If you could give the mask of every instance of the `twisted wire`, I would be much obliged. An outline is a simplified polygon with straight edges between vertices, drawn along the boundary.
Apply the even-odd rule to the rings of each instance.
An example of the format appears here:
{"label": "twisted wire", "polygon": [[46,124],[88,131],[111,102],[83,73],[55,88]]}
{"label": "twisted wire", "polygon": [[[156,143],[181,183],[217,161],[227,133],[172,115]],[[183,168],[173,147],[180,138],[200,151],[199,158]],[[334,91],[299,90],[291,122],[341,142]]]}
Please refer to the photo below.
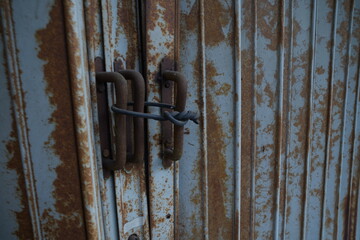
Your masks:
{"label": "twisted wire", "polygon": [[[164,111],[163,115],[159,115],[147,113],[137,112],[119,108],[113,105],[111,109],[114,113],[127,115],[130,116],[142,118],[151,119],[159,121],[167,121],[167,120],[178,126],[183,126],[190,120],[197,124],[198,124],[199,115],[197,112],[187,111],[180,112],[174,111],[172,112]],[[176,107],[174,106],[169,104],[159,103],[150,102],[146,102],[144,106],[151,106],[163,108],[168,108],[173,109]],[[133,105],[133,103],[128,103],[128,105]]]}

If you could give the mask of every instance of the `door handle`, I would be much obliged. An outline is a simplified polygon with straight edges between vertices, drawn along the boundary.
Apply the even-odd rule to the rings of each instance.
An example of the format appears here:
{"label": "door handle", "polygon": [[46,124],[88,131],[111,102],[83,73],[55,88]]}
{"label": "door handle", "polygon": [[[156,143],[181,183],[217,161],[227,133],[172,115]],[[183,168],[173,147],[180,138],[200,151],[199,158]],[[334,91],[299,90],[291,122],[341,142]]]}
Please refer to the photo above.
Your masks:
{"label": "door handle", "polygon": [[[173,161],[177,161],[181,158],[183,151],[184,129],[184,125],[190,120],[196,123],[199,117],[197,113],[189,111],[185,111],[187,91],[187,82],[185,76],[176,71],[171,71],[167,70],[162,73],[162,80],[165,87],[171,86],[170,82],[174,82],[176,85],[176,90],[175,103],[171,103],[172,96],[168,94],[162,99],[169,102],[163,103],[147,102],[135,109],[135,102],[134,105],[134,111],[127,110],[124,108],[120,108],[116,105],[111,107],[113,112],[119,115],[128,115],[140,120],[143,121],[143,118],[162,121],[162,152],[163,164],[165,168],[169,167]],[[143,85],[144,81],[140,73],[133,71],[123,70],[119,72],[129,79],[135,80],[135,99],[144,99],[145,92],[138,91],[144,87]],[[162,109],[162,115],[159,115],[141,112],[137,109],[143,109],[144,106],[159,107]],[[140,138],[140,134],[144,132],[143,129],[143,124],[138,126],[142,126],[139,131],[134,134]],[[143,153],[143,148],[139,148],[139,152]],[[138,142],[144,143],[143,137]]]}
{"label": "door handle", "polygon": [[[133,97],[134,100],[133,109],[136,112],[144,112],[145,96],[145,84],[144,80],[142,76],[139,72],[132,70],[120,70],[119,73],[126,79],[132,81]],[[133,117],[134,129],[134,152],[127,155],[127,161],[135,163],[142,163],[144,156],[144,119],[137,117]],[[120,115],[119,113],[115,115]]]}
{"label": "door handle", "polygon": [[[168,126],[169,122],[163,122],[162,125],[163,125],[162,136],[164,152],[164,159],[165,161],[169,160],[176,161],[180,159],[182,155],[183,149],[184,129],[184,125],[174,125],[173,135],[172,133],[172,128]],[[175,102],[174,107],[175,105],[174,111],[181,113],[185,111],[187,91],[187,82],[183,74],[175,71],[163,71],[163,81],[172,81],[176,83],[176,93]],[[169,112],[163,110],[163,114],[164,114],[169,116]],[[171,142],[173,142],[173,147],[171,146]],[[173,141],[171,138],[173,136]]]}
{"label": "door handle", "polygon": [[[115,122],[115,155],[114,160],[106,157],[103,158],[103,165],[105,169],[112,170],[117,170],[125,168],[126,158],[126,134],[124,134],[126,130],[126,115],[115,114],[114,118]],[[96,81],[99,83],[108,83],[106,82],[114,83],[115,87],[115,91],[116,99],[115,105],[117,108],[124,109],[127,107],[127,84],[126,80],[120,73],[112,72],[96,72]]]}
{"label": "door handle", "polygon": [[[183,152],[184,130],[184,125],[190,120],[196,123],[199,117],[198,114],[190,111],[185,111],[187,90],[187,82],[185,78],[181,73],[174,71],[164,71],[162,75],[164,82],[174,82],[176,85],[176,90],[175,103],[165,103],[145,102],[145,83],[141,74],[133,70],[120,70],[117,72],[96,72],[96,79],[97,83],[105,83],[109,82],[115,84],[115,91],[116,99],[115,104],[110,108],[114,112],[115,128],[115,157],[112,159],[106,156],[103,159],[103,165],[105,169],[112,170],[117,170],[124,169],[127,162],[138,163],[143,162],[145,148],[144,145],[144,118],[162,121],[162,153],[164,167],[169,167],[173,161],[178,161],[181,157]],[[126,153],[127,145],[126,132],[127,128],[126,119],[126,115],[131,116],[134,126],[134,149],[132,153]],[[159,107],[162,108],[162,116],[143,112],[145,106]],[[134,103],[128,103],[128,86],[127,81],[131,81],[133,94]],[[133,105],[133,111],[127,109],[127,105]]]}
{"label": "door handle", "polygon": [[[115,114],[114,118],[115,122],[115,156],[113,159],[106,157],[103,158],[103,167],[109,170],[119,170],[124,168],[127,162],[138,163],[142,163],[144,155],[144,122],[143,118],[133,117],[134,129],[134,149],[133,153],[127,153],[126,150],[127,146],[126,131],[127,127],[126,120],[126,115],[122,114]],[[128,104],[127,100],[128,94],[127,80],[132,82],[132,88],[134,92],[134,111],[141,113],[144,111],[145,89],[145,85],[144,80],[141,74],[133,70],[122,70],[118,72],[96,72],[96,81],[99,83],[105,83],[109,82],[115,84],[115,90],[116,100],[114,106],[119,109],[127,109]]]}

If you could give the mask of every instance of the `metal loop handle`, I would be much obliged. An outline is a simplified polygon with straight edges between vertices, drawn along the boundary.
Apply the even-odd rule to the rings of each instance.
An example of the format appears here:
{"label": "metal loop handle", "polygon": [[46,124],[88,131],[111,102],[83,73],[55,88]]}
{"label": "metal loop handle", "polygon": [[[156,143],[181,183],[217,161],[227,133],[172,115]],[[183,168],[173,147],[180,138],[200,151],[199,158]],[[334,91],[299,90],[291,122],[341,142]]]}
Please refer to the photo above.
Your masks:
{"label": "metal loop handle", "polygon": [[[132,70],[120,70],[119,73],[127,80],[132,81],[132,88],[134,92],[134,103],[133,105],[136,112],[144,112],[145,90],[145,82],[142,76],[139,72]],[[133,118],[134,130],[134,148],[133,152],[127,157],[128,161],[136,163],[144,162],[143,161],[145,151],[144,130],[144,120],[140,118]]]}
{"label": "metal loop handle", "polygon": [[[124,133],[126,129],[126,115],[115,115],[115,134],[116,148],[114,160],[105,158],[103,162],[104,168],[111,170],[117,170],[125,168],[126,158],[126,135],[122,133]],[[116,101],[115,106],[119,108],[126,108],[127,104],[127,82],[125,78],[119,73],[115,72],[96,72],[96,80],[103,83],[110,82],[115,84]]]}

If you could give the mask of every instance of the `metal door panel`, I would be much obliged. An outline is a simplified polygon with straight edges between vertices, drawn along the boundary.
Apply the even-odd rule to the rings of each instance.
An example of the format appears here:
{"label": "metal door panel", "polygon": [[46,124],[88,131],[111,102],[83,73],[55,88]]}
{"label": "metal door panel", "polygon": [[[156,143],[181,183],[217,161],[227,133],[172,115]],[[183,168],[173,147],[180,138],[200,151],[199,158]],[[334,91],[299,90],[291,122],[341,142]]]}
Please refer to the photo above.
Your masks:
{"label": "metal door panel", "polygon": [[[105,190],[104,192],[103,203],[107,207],[106,214],[115,214],[111,211],[116,211],[116,218],[109,219],[107,224],[109,233],[112,232],[111,236],[122,239],[126,239],[132,234],[136,234],[142,239],[149,239],[148,209],[147,204],[145,170],[144,164],[138,165],[133,165],[129,164],[126,170],[116,171],[112,174],[108,172],[104,175],[111,175],[103,178]],[[101,1],[101,11],[102,15],[100,32],[103,38],[99,43],[104,49],[103,53],[97,51],[93,57],[103,57],[106,71],[115,71],[114,63],[122,69],[128,69],[141,71],[140,64],[140,57],[139,38],[140,32],[138,24],[138,7],[136,1]],[[109,95],[109,102],[113,103],[115,95]],[[113,87],[108,87],[109,92],[114,92]],[[99,155],[99,160],[101,163],[101,155]],[[88,22],[89,27],[93,24]],[[116,231],[118,236],[114,236]],[[114,220],[116,225],[117,227],[114,226]]]}
{"label": "metal door panel", "polygon": [[[297,5],[293,3],[284,8],[291,12],[287,22],[287,33],[289,40],[284,42],[286,51],[285,61],[289,64],[283,68],[287,71],[284,80],[285,84],[287,81],[287,95],[283,101],[288,102],[286,112],[283,121],[287,121],[288,130],[285,130],[287,143],[285,141],[286,150],[283,167],[285,168],[284,179],[284,209],[281,215],[283,219],[283,224],[277,223],[282,227],[282,231],[279,231],[279,235],[284,234],[288,238],[291,236],[301,237],[302,231],[302,214],[304,202],[304,186],[308,172],[308,167],[306,159],[308,158],[308,150],[310,142],[307,136],[307,131],[312,131],[308,128],[309,122],[307,115],[308,107],[311,100],[308,95],[309,90],[312,85],[309,79],[314,78],[311,74],[311,68],[314,68],[314,63],[303,63],[310,60],[312,53],[310,49],[312,43],[311,32],[312,20],[311,1],[307,1]],[[324,26],[322,36],[325,43],[329,36],[331,27]],[[328,53],[324,52],[323,54],[325,61],[329,58]],[[316,64],[323,65],[328,63],[316,60]],[[317,113],[313,114],[315,119]],[[315,210],[312,214],[316,214]]]}
{"label": "metal door panel", "polygon": [[236,186],[240,183],[236,181],[236,177],[239,172],[237,163],[239,147],[238,136],[235,130],[240,125],[240,113],[235,101],[240,94],[238,87],[240,80],[237,73],[238,69],[235,63],[238,57],[237,50],[237,17],[234,10],[238,3],[234,2],[216,1],[207,2],[203,1],[183,1],[181,5],[180,30],[181,42],[180,61],[180,71],[185,74],[189,82],[188,107],[201,113],[201,124],[197,126],[189,124],[186,131],[184,155],[180,161],[179,180],[179,189],[180,195],[179,204],[179,239],[230,239],[235,238],[238,229],[236,223],[238,207]]}
{"label": "metal door panel", "polygon": [[[5,40],[7,45],[8,66],[14,67],[7,77],[12,91],[12,98],[15,103],[18,131],[27,131],[18,137],[28,145],[22,151],[22,158],[27,184],[28,203],[30,208],[36,208],[31,212],[34,232],[34,238],[43,237],[57,237],[76,236],[81,239],[85,237],[80,185],[74,136],[74,131],[71,107],[69,83],[63,80],[68,79],[65,44],[61,38],[64,34],[63,16],[59,5],[54,6],[52,1],[40,5],[35,2],[23,2],[13,1],[7,10],[13,9],[2,18],[6,33]],[[12,52],[10,46],[17,50]],[[68,131],[62,130],[66,126]],[[71,231],[64,231],[64,229],[71,229]],[[11,39],[11,34],[16,37]],[[64,143],[63,139],[68,139]]]}
{"label": "metal door panel", "polygon": [[87,238],[94,239],[103,238],[104,231],[103,230],[100,200],[99,181],[97,172],[97,168],[95,152],[95,146],[93,134],[94,127],[92,122],[90,86],[89,81],[89,73],[87,57],[85,28],[83,2],[81,1],[64,1],[64,16],[66,27],[66,42],[69,66],[72,99],[77,147],[77,153],[79,160],[79,167],[81,179],[81,186],[85,212],[85,219],[87,234]]}
{"label": "metal door panel", "polygon": [[[0,145],[0,178],[1,186],[0,191],[1,215],[0,220],[2,227],[0,234],[0,239],[7,239],[14,238],[14,236],[25,239],[31,239],[33,236],[31,222],[30,212],[28,208],[24,174],[22,170],[22,166],[20,148],[18,139],[14,109],[11,103],[11,94],[9,85],[7,81],[0,81],[0,99],[2,112],[0,115],[0,140],[3,144]],[[6,64],[5,58],[0,58],[0,79],[7,79],[6,70],[7,65]],[[4,49],[5,45],[3,39],[0,40],[0,57],[5,55]]]}
{"label": "metal door panel", "polygon": [[[274,164],[268,163],[269,171],[264,172],[261,178],[270,182],[272,177],[265,174],[273,169],[281,175],[274,186],[269,189],[267,203],[275,209],[265,215],[275,214],[269,218],[262,218],[263,210],[257,199],[264,196],[258,195],[259,189],[263,190],[264,184],[255,177],[249,191],[242,183],[242,191],[255,192],[253,202],[249,204],[252,214],[246,220],[254,225],[249,227],[242,215],[242,226],[246,226],[244,232],[244,237],[263,238],[328,238],[332,237],[343,238],[354,229],[343,220],[358,207],[354,204],[341,207],[349,192],[350,186],[355,187],[349,176],[358,170],[352,159],[357,146],[353,144],[355,129],[355,106],[357,102],[356,92],[358,80],[349,69],[358,68],[358,41],[353,36],[358,25],[351,18],[356,19],[356,7],[359,2],[338,2],[332,5],[321,1],[306,1],[276,2],[268,3],[264,1],[250,2],[243,7],[242,51],[243,65],[243,78],[252,79],[249,83],[243,82],[243,106],[247,106],[252,97],[255,105],[249,109],[243,108],[242,114],[249,121],[253,120],[254,132],[244,131],[243,139],[261,139],[266,135],[260,131],[262,122],[255,122],[265,110],[261,102],[268,93],[267,88],[259,88],[263,83],[274,76],[271,65],[279,71],[270,83],[277,86],[272,99],[267,99],[266,104],[277,104],[276,108],[270,110],[279,115],[271,121],[277,123],[273,132],[275,144],[272,148],[281,152],[261,160],[263,145],[261,141],[255,141],[257,150],[252,153],[249,149],[242,157],[242,161],[254,161],[255,174],[258,170],[258,162],[273,159]],[[264,55],[269,56],[271,49],[276,52],[272,60],[262,61]],[[257,75],[245,74],[260,70],[265,69],[263,74]],[[269,40],[268,45],[264,45],[264,38]],[[349,58],[349,54],[356,54],[357,57]],[[270,12],[273,6],[275,12]],[[350,65],[348,59],[353,59]]]}
{"label": "metal door panel", "polygon": [[[207,235],[207,199],[206,194],[207,184],[205,171],[207,167],[206,163],[207,150],[206,143],[206,133],[204,123],[200,125],[188,124],[185,129],[184,146],[184,151],[183,156],[179,165],[179,175],[181,176],[179,180],[179,187],[182,191],[179,195],[179,239],[201,239]],[[180,58],[180,62],[186,61],[187,64],[180,64],[181,71],[188,80],[188,95],[187,106],[191,106],[192,110],[200,112],[202,116],[206,116],[206,108],[202,107],[205,101],[205,83],[202,68],[204,64],[204,60],[202,55],[199,56],[202,50],[200,29],[199,14],[201,9],[199,3],[195,1],[181,1],[180,10],[180,39],[181,45]],[[188,20],[189,24],[184,20]],[[194,29],[194,31],[189,30]]]}
{"label": "metal door panel", "polygon": [[12,101],[16,118],[17,134],[20,144],[22,167],[17,170],[24,173],[26,190],[31,218],[31,222],[25,222],[33,227],[33,238],[97,238],[102,235],[101,222],[98,205],[98,191],[93,158],[92,127],[89,116],[89,104],[86,52],[84,48],[84,31],[82,17],[82,3],[66,1],[31,2],[21,1],[4,1],[1,6],[1,20],[5,45],[8,73],[7,78],[12,94]]}
{"label": "metal door panel", "polygon": [[[360,229],[360,123],[360,0],[327,1],[305,0],[235,0],[129,1],[108,0],[64,1],[17,1],[1,3],[2,35],[0,77],[8,80],[0,82],[1,126],[0,141],[1,188],[0,203],[3,209],[0,237],[126,239],[134,233],[145,239],[359,239]],[[184,151],[182,158],[169,168],[163,168],[161,148],[161,123],[148,120],[148,145],[147,164],[112,173],[102,168],[96,94],[95,57],[103,58],[106,71],[115,71],[114,63],[122,69],[133,69],[142,72],[147,81],[148,101],[162,101],[158,78],[161,62],[164,58],[173,60],[178,71],[184,74],[189,84],[187,109],[201,112],[200,125],[190,123],[185,126]],[[149,112],[159,114],[159,108],[148,107]],[[109,94],[109,102],[113,102],[114,96]],[[115,90],[109,85],[109,93]]]}
{"label": "metal door panel", "polygon": [[[352,212],[357,210],[356,200],[348,200],[350,192],[353,199],[357,199],[358,166],[357,155],[356,109],[358,105],[358,33],[358,1],[346,1],[333,4],[317,1],[241,1],[241,43],[242,101],[242,141],[241,170],[236,167],[236,148],[225,152],[226,160],[220,161],[235,172],[225,172],[225,178],[234,179],[224,184],[222,191],[226,194],[226,186],[236,195],[241,194],[241,207],[240,216],[236,217],[236,199],[232,199],[233,224],[240,220],[241,237],[245,239],[254,238],[264,239],[273,238],[341,238],[348,236],[354,238],[356,217]],[[230,97],[225,100],[222,94],[213,94],[217,89],[216,84],[211,85],[212,75],[208,64],[217,60],[224,64],[215,65],[215,75],[221,71],[236,72],[236,54],[225,54],[227,47],[236,52],[239,43],[236,39],[236,26],[232,43],[226,37],[227,17],[236,23],[237,1],[222,3],[215,1],[207,4],[217,6],[216,14],[200,1],[182,1],[181,6],[181,40],[180,65],[190,82],[189,95],[191,104],[199,103],[200,111],[208,117],[203,120],[213,134],[217,129],[225,128],[224,132],[236,139],[235,128],[210,127],[212,110],[210,104],[212,99],[225,114],[217,117],[221,122],[237,119],[236,109],[228,109],[220,104],[224,101],[233,107],[236,101]],[[226,227],[225,213],[212,216],[211,201],[220,196],[212,197],[211,192],[216,188],[216,183],[210,183],[211,159],[221,148],[209,147],[212,142],[211,133],[202,126],[200,131],[188,126],[188,132],[199,135],[185,140],[184,158],[180,162],[179,187],[180,197],[179,217],[180,238],[219,236]],[[234,93],[236,86],[236,77],[222,72],[216,82],[224,85],[230,81],[230,92]],[[221,52],[213,53],[212,41],[220,38],[216,45],[221,46]],[[240,182],[234,180],[241,171],[241,193],[234,190]],[[226,16],[222,15],[221,5],[226,6]],[[212,225],[214,218],[219,219],[219,224]],[[195,156],[201,156],[202,160],[191,160]],[[221,169],[218,165],[215,173],[220,175]],[[226,142],[227,149],[234,143]],[[212,18],[207,22],[207,14]]]}
{"label": "metal door panel", "polygon": [[[272,24],[275,20],[280,19],[282,9],[277,7],[281,3],[268,1],[258,5],[256,13],[254,14],[256,31],[254,35],[255,46],[254,47],[255,54],[254,65],[254,101],[253,128],[254,138],[252,142],[253,146],[253,153],[255,157],[252,161],[252,179],[254,188],[251,194],[253,203],[252,212],[254,225],[252,229],[254,238],[264,239],[271,238],[272,234],[275,237],[278,222],[274,219],[278,216],[279,205],[277,204],[280,184],[280,179],[279,174],[276,170],[280,168],[281,164],[282,110],[282,93],[283,89],[282,80],[282,69],[277,67],[281,65],[282,57],[279,45],[281,39],[279,32],[280,26]],[[275,96],[279,98],[278,102]]]}
{"label": "metal door panel", "polygon": [[91,96],[92,115],[92,119],[94,126],[94,136],[96,155],[98,175],[99,177],[99,184],[101,199],[102,215],[104,230],[104,239],[118,239],[117,215],[116,206],[116,200],[115,196],[113,175],[109,174],[108,171],[105,175],[102,165],[102,155],[100,147],[99,123],[97,101],[96,96],[97,92],[95,74],[96,70],[95,57],[104,57],[102,26],[102,17],[101,12],[102,10],[100,1],[92,0],[84,1],[86,37],[89,68],[89,76]]}
{"label": "metal door panel", "polygon": [[[333,23],[335,27],[336,35],[334,38],[333,52],[335,56],[331,95],[331,102],[329,103],[331,112],[329,119],[329,133],[330,139],[328,143],[329,152],[327,156],[328,158],[325,187],[322,224],[322,234],[323,238],[329,238],[337,232],[337,238],[347,238],[348,233],[346,227],[349,213],[347,212],[350,177],[351,161],[351,150],[354,127],[354,122],[355,110],[354,106],[355,102],[355,86],[357,79],[352,77],[349,72],[351,51],[350,47],[359,46],[358,39],[352,38],[353,30],[352,31],[353,23],[354,2],[348,1],[338,2],[334,7],[337,12],[337,16]],[[351,82],[355,83],[350,87]]]}
{"label": "metal door panel", "polygon": [[[176,211],[178,204],[178,164],[174,163],[169,168],[165,169],[162,163],[161,140],[161,131],[160,122],[156,121],[148,121],[148,146],[149,190],[149,207],[151,234],[151,239],[173,239],[177,233],[177,219],[178,215]],[[147,100],[156,102],[161,101],[160,91],[158,79],[158,73],[160,69],[160,64],[164,57],[174,61],[177,56],[177,46],[175,42],[175,34],[178,29],[176,25],[177,17],[177,6],[175,1],[162,1],[152,0],[144,2],[143,7],[145,15],[145,26],[144,41],[145,62],[146,66],[144,75],[147,80]],[[159,108],[149,108],[148,111],[154,114],[160,114]]]}

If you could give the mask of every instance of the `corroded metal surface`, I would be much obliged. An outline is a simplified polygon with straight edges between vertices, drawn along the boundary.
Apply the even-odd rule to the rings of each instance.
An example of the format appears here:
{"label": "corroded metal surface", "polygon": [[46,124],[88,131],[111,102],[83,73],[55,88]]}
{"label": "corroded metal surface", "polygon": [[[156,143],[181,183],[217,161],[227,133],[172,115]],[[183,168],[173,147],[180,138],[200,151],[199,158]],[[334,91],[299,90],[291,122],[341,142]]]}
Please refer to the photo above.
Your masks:
{"label": "corroded metal surface", "polygon": [[239,41],[236,27],[238,12],[235,16],[235,2],[205,1],[185,1],[181,3],[180,31],[181,40],[180,63],[180,70],[189,80],[189,91],[188,106],[197,107],[202,114],[200,129],[195,126],[187,126],[183,158],[180,162],[179,183],[180,200],[179,213],[180,218],[179,223],[181,239],[195,239],[199,238],[212,239],[232,239],[236,235],[238,220],[238,201],[236,187],[240,184],[234,180],[239,172],[238,165],[239,144],[238,133],[234,130],[239,128],[240,120],[239,109],[236,103],[239,99],[239,69],[235,64],[238,60],[238,49],[236,45]]}
{"label": "corroded metal surface", "polygon": [[[2,2],[2,21],[7,62],[8,76],[4,78],[9,84],[17,129],[16,134],[20,147],[22,166],[18,165],[17,170],[20,178],[23,171],[25,178],[25,183],[28,207],[30,210],[31,222],[19,222],[20,226],[24,224],[32,227],[34,238],[77,238],[82,239],[86,237],[84,217],[75,134],[67,60],[63,7],[61,1],[51,1],[40,6],[34,2],[13,1],[10,3]],[[37,11],[43,12],[38,16]]]}
{"label": "corroded metal surface", "polygon": [[86,229],[86,234],[88,239],[98,239],[103,238],[103,225],[101,213],[99,184],[94,143],[93,128],[91,112],[91,100],[89,79],[85,30],[83,2],[73,1],[64,1],[64,15],[66,30],[66,42],[68,58],[69,74],[72,98],[77,152],[81,182],[82,196],[84,204],[84,210]]}
{"label": "corroded metal surface", "polygon": [[[2,115],[0,138],[1,191],[0,202],[4,210],[1,218],[0,238],[54,238],[125,239],[134,234],[147,239],[358,239],[360,235],[360,60],[360,0],[322,1],[313,0],[297,1],[237,0],[123,1],[49,1],[42,3],[18,1],[1,1],[1,22],[2,30],[0,79],[8,79],[0,83]],[[169,168],[163,168],[161,153],[161,128],[158,122],[148,121],[148,179],[145,175],[145,167],[129,164],[124,170],[113,173],[102,170],[96,102],[95,57],[105,58],[105,71],[114,71],[114,62],[123,69],[143,70],[147,81],[148,100],[157,102],[161,100],[158,78],[161,61],[165,58],[175,60],[175,67],[189,80],[187,106],[202,113],[200,127],[190,123],[185,128],[183,157]],[[149,112],[159,114],[158,109],[149,107]],[[109,93],[109,103],[115,99]],[[114,89],[108,85],[108,93]]]}
{"label": "corroded metal surface", "polygon": [[[97,103],[97,92],[95,72],[100,71],[105,71],[105,67],[101,57],[104,53],[103,49],[102,34],[102,19],[101,15],[102,11],[101,4],[98,0],[90,0],[84,2],[85,14],[85,23],[86,33],[87,49],[89,68],[89,77],[91,96],[91,101],[94,131],[94,137],[97,162],[102,211],[102,216],[104,228],[104,235],[105,239],[118,239],[116,204],[114,189],[114,181],[109,171],[104,171],[102,164],[102,150],[100,147],[100,136],[99,129],[100,131]],[[96,63],[96,59],[101,61]]]}
{"label": "corroded metal surface", "polygon": [[[110,239],[118,238],[121,239],[127,239],[130,235],[135,234],[142,238],[149,239],[148,205],[146,191],[146,187],[145,168],[144,164],[138,164],[128,163],[124,170],[116,171],[108,177],[103,178],[107,190],[103,192],[108,196],[103,203],[108,206],[106,214],[115,216],[107,224],[110,235],[106,237]],[[101,1],[102,19],[102,31],[103,41],[99,43],[105,48],[103,53],[98,52],[95,54],[102,54],[93,57],[101,56],[105,61],[105,71],[128,70],[135,70],[141,72],[140,57],[139,27],[137,6],[137,2],[129,0],[123,1],[109,1],[105,0]],[[114,95],[110,94],[108,100],[110,107],[114,102]],[[128,81],[128,95],[132,96],[130,85],[130,81]],[[111,197],[113,197],[116,205],[113,209]],[[108,86],[108,92],[113,92],[112,86]],[[132,101],[130,96],[127,101]],[[114,62],[117,68],[121,69],[115,69]]]}
{"label": "corroded metal surface", "polygon": [[[0,239],[8,239],[16,237],[23,239],[33,239],[34,237],[28,203],[24,174],[22,164],[21,154],[17,131],[16,120],[11,98],[10,82],[6,81],[9,71],[7,68],[6,59],[5,57],[0,57],[0,79],[4,79],[0,83],[0,98],[2,113],[0,116],[0,139],[1,143],[0,148],[0,201],[1,205],[0,209],[2,213],[0,219],[2,227],[0,231]],[[4,48],[5,46],[2,40],[0,42],[0,56],[5,56]]]}
{"label": "corroded metal surface", "polygon": [[[265,1],[243,1],[242,42],[241,42],[242,56],[243,94],[242,98],[243,128],[243,148],[246,144],[253,147],[243,151],[243,176],[251,180],[245,191],[249,197],[244,194],[242,201],[249,207],[242,209],[242,234],[243,238],[275,238],[314,239],[345,238],[354,232],[346,222],[351,212],[356,211],[357,206],[348,204],[349,189],[358,188],[350,181],[359,171],[356,161],[355,149],[359,148],[355,129],[357,104],[359,40],[356,31],[360,26],[356,21],[359,10],[359,1],[304,1],[281,1],[269,3]],[[246,209],[251,209],[250,215]]]}
{"label": "corroded metal surface", "polygon": [[[177,233],[178,203],[177,205],[178,169],[178,163],[173,163],[169,168],[163,167],[161,141],[161,124],[156,121],[148,121],[148,142],[149,192],[149,208],[151,235],[151,239],[173,239]],[[164,1],[153,0],[144,2],[144,17],[145,31],[144,35],[145,57],[146,68],[145,69],[147,85],[147,100],[154,102],[161,102],[160,89],[160,84],[158,80],[158,76],[160,69],[160,64],[165,58],[175,61],[177,56],[177,44],[178,36],[176,35],[177,29],[177,1]],[[160,109],[148,107],[148,112],[156,114],[160,114]]]}
{"label": "corroded metal surface", "polygon": [[[197,106],[203,114],[201,130],[188,126],[189,138],[185,138],[184,157],[180,162],[179,187],[180,196],[179,215],[180,238],[187,239],[213,238],[218,239],[277,239],[281,238],[304,239],[355,239],[358,209],[359,155],[359,94],[359,1],[197,1],[181,1],[180,36],[180,70],[189,80],[189,106]],[[237,104],[241,99],[241,112]],[[241,122],[241,133],[237,131]],[[241,146],[238,138],[241,134]]]}

